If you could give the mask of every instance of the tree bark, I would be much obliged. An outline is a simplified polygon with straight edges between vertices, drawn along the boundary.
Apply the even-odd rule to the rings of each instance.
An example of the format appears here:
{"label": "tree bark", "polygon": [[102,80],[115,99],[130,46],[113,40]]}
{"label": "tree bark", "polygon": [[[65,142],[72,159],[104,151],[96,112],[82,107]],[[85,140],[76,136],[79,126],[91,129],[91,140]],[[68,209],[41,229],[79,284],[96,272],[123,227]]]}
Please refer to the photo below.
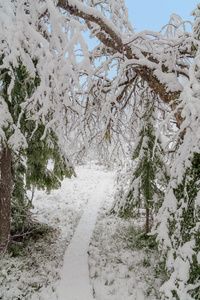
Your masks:
{"label": "tree bark", "polygon": [[146,208],[146,236],[149,232],[149,208]]}
{"label": "tree bark", "polygon": [[11,149],[5,147],[5,148],[2,149],[1,158],[1,172],[0,193],[0,255],[3,255],[8,249],[9,251],[10,234],[11,224]]}

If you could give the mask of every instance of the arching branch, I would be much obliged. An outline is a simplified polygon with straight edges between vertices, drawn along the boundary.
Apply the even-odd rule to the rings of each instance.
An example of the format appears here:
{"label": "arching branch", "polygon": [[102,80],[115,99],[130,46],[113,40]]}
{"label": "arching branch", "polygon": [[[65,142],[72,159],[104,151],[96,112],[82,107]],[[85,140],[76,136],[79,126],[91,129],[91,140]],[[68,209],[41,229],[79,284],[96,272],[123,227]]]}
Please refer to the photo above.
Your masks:
{"label": "arching branch", "polygon": [[[133,51],[131,47],[127,42],[123,42],[123,35],[116,26],[99,11],[95,8],[89,7],[78,1],[63,0],[59,0],[57,6],[67,11],[74,16],[80,17],[84,20],[90,30],[93,30],[94,24],[98,25],[100,30],[96,31],[95,35],[106,47],[110,48],[116,52],[122,54],[129,60],[133,59],[139,61],[139,57],[136,55],[136,51]],[[165,103],[168,103],[179,98],[182,89],[170,91],[168,87],[165,83],[161,82],[158,77],[154,74],[155,68],[149,67],[149,62],[158,65],[160,62],[149,53],[141,52],[141,54],[144,59],[143,65],[141,62],[133,66],[135,73],[142,78],[142,80],[146,81],[151,89],[155,91]],[[144,64],[146,60],[147,64]]]}

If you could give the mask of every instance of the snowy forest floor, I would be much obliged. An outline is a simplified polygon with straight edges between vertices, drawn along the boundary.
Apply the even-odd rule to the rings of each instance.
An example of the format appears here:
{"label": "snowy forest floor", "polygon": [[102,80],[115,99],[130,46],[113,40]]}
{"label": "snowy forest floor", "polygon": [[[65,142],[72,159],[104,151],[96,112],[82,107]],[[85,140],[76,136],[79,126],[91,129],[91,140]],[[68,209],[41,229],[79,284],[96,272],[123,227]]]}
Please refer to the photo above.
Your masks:
{"label": "snowy forest floor", "polygon": [[[21,249],[19,244],[20,253],[14,255],[8,254],[1,260],[0,269],[0,299],[5,300],[29,300],[64,300],[57,297],[63,266],[64,253],[72,240],[77,227],[91,197],[99,198],[99,210],[96,224],[87,251],[88,256],[89,278],[93,292],[94,299],[101,300],[152,300],[159,299],[158,290],[162,279],[156,250],[151,239],[147,243],[142,233],[144,226],[142,222],[134,219],[125,220],[109,213],[113,203],[114,189],[114,179],[115,173],[95,163],[76,167],[77,177],[64,180],[59,190],[53,190],[49,195],[42,191],[36,191],[33,203],[34,205],[33,213],[36,220],[43,224],[41,233],[31,239]],[[80,298],[69,299],[65,300],[89,300]]]}

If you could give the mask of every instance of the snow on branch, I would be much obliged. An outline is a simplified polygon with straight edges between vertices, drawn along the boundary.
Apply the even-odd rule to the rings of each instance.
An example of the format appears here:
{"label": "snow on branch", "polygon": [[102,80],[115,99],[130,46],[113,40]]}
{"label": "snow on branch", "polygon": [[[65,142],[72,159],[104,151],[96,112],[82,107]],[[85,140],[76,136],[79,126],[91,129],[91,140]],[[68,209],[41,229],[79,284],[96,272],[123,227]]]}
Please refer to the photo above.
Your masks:
{"label": "snow on branch", "polygon": [[[164,34],[150,31],[147,30],[136,34],[130,28],[129,21],[125,22],[119,9],[119,2],[124,10],[124,1],[98,1],[58,0],[57,6],[67,11],[70,15],[84,20],[88,27],[96,36],[107,48],[112,49],[114,54],[117,53],[123,55],[124,59],[136,62],[132,66],[135,72],[139,76],[157,93],[164,102],[168,103],[172,100],[179,98],[182,88],[179,78],[181,76],[188,77],[189,57],[193,55],[188,46],[192,44],[192,37],[191,33],[187,33],[184,26],[184,23],[179,16],[172,15],[168,28]],[[173,24],[176,26],[176,39],[171,37],[169,31]],[[188,53],[188,60],[184,58],[183,53]],[[124,30],[119,30],[122,23]],[[183,25],[183,32],[179,29]]]}

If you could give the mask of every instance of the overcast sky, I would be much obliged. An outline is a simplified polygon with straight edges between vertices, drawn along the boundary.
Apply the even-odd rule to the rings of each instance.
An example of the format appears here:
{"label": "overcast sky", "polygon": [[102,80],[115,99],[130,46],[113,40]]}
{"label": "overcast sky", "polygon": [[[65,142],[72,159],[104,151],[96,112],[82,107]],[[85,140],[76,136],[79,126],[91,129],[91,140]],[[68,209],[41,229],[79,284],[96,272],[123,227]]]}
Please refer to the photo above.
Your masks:
{"label": "overcast sky", "polygon": [[125,0],[126,5],[129,9],[129,18],[131,21],[132,25],[136,30],[136,32],[147,29],[150,30],[159,31],[162,27],[162,26],[167,24],[169,20],[172,13],[175,13],[181,16],[183,20],[188,20],[193,21],[194,19],[190,15],[191,11],[195,8],[198,3],[200,3],[200,0]]}

